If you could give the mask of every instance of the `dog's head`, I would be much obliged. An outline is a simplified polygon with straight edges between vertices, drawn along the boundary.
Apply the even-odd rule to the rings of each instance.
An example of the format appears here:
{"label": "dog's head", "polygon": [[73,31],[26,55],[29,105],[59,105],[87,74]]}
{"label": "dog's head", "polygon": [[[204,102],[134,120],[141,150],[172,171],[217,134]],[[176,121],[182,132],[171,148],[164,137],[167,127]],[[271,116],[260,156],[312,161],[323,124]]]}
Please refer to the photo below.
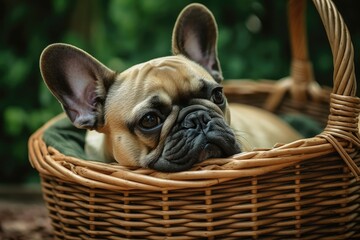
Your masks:
{"label": "dog's head", "polygon": [[50,90],[61,103],[65,112],[76,127],[94,130],[105,134],[105,151],[108,157],[114,159],[123,165],[141,166],[169,172],[189,169],[193,164],[211,157],[225,157],[239,152],[240,148],[233,132],[229,127],[230,122],[226,99],[221,87],[222,75],[217,55],[217,27],[213,15],[203,5],[191,4],[181,12],[174,27],[172,45],[173,56],[158,58],[132,67],[120,73],[111,70],[82,50],[66,44],[52,44],[43,51],[40,62],[42,76]]}

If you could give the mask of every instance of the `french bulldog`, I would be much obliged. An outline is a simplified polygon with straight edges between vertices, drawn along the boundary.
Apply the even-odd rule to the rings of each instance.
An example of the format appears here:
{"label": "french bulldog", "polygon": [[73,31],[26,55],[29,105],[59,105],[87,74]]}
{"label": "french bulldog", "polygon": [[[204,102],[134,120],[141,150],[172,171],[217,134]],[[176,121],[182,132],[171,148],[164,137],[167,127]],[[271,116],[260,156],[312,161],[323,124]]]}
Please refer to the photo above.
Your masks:
{"label": "french bulldog", "polygon": [[108,68],[83,50],[67,44],[53,44],[44,49],[40,58],[40,67],[42,76],[49,89],[59,101],[68,117],[76,128],[91,130],[86,139],[86,149],[92,158],[106,162],[117,161],[120,165],[144,167],[166,172],[173,172],[187,170],[197,163],[209,158],[227,157],[243,151],[247,151],[255,147],[268,148],[279,142],[290,142],[301,137],[296,132],[274,115],[263,110],[248,106],[236,104],[228,105],[221,83],[223,78],[217,54],[217,40],[218,36],[217,25],[213,15],[205,6],[198,4],[190,4],[179,15],[173,30],[172,43],[173,55],[154,59],[134,66],[120,73]]}

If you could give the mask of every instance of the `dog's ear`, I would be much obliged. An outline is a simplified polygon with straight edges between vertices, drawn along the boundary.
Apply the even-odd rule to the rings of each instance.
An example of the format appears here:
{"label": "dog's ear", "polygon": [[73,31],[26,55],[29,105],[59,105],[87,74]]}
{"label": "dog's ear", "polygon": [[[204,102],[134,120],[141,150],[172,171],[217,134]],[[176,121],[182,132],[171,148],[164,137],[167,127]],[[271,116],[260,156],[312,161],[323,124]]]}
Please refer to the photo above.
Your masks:
{"label": "dog's ear", "polygon": [[49,89],[62,105],[65,112],[76,127],[88,129],[96,129],[102,126],[104,119],[103,106],[108,91],[115,78],[115,72],[109,69],[87,53],[82,50],[70,45],[64,44],[53,44],[44,49],[40,58],[40,68],[42,76]]}
{"label": "dog's ear", "polygon": [[181,54],[196,62],[205,68],[214,78],[217,82],[221,82],[223,78],[219,61],[217,55],[217,41],[218,33],[216,21],[212,13],[203,5],[195,3],[187,6],[179,15],[173,30],[172,43],[172,51],[174,55]]}

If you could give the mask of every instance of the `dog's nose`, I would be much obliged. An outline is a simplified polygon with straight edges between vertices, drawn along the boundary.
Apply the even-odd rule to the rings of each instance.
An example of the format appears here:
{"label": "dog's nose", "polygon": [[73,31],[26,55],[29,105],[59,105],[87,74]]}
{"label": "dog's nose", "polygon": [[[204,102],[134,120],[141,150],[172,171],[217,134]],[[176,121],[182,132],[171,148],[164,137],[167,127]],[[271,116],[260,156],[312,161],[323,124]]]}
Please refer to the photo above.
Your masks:
{"label": "dog's nose", "polygon": [[205,130],[208,126],[208,124],[211,120],[211,118],[208,112],[201,110],[198,111],[189,113],[185,118],[182,124],[182,126],[188,129],[194,129]]}

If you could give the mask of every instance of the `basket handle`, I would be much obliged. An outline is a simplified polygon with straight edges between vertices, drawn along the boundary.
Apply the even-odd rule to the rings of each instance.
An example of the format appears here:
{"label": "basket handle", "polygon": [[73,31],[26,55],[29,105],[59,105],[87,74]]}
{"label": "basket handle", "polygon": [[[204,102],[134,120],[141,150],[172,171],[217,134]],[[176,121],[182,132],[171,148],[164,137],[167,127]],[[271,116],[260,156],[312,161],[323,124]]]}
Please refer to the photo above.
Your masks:
{"label": "basket handle", "polygon": [[[323,22],[329,41],[333,56],[334,69],[333,82],[333,93],[349,96],[355,96],[356,92],[356,81],[354,67],[354,52],[349,32],[340,14],[331,0],[312,0]],[[314,76],[311,63],[308,56],[308,52],[305,21],[306,0],[289,0],[289,15],[290,37],[292,56],[291,74],[293,83],[292,93],[296,100],[302,100],[305,96],[309,84],[314,81]]]}
{"label": "basket handle", "polygon": [[274,112],[281,103],[286,93],[290,92],[292,98],[295,102],[292,104],[299,103],[300,109],[303,103],[308,101],[309,93],[312,98],[317,98],[319,92],[321,92],[321,88],[315,80],[311,61],[309,59],[307,40],[306,23],[306,0],[288,0],[288,17],[291,52],[292,59],[290,69],[290,78],[286,78],[278,82],[278,87],[267,99],[264,104],[263,108],[269,111]]}
{"label": "basket handle", "polygon": [[[321,88],[315,80],[311,62],[309,59],[307,41],[306,26],[305,22],[306,14],[306,0],[289,0],[288,9],[288,17],[292,58],[290,73],[291,78],[284,80],[280,84],[279,91],[271,95],[265,103],[264,108],[270,111],[274,111],[278,106],[283,98],[287,90],[290,91],[292,99],[302,104],[308,100],[309,94],[314,98],[318,97]],[[312,0],[317,9],[325,28],[330,44],[333,56],[334,68],[334,77],[333,92],[341,95],[354,96],[356,92],[356,83],[353,58],[353,49],[349,33],[345,24],[341,16],[334,5],[331,0]]]}
{"label": "basket handle", "polygon": [[[356,92],[356,81],[354,67],[354,51],[349,32],[340,14],[331,0],[313,0],[313,2],[318,11],[324,25],[329,41],[333,56],[334,69],[333,80],[333,93],[346,96],[355,96]],[[290,0],[294,2],[298,0]]]}
{"label": "basket handle", "polygon": [[[333,77],[333,89],[330,98],[330,113],[328,119],[327,125],[323,132],[318,136],[326,139],[336,150],[345,162],[356,178],[360,180],[360,170],[350,155],[359,153],[360,141],[358,126],[358,118],[360,111],[360,99],[356,96],[356,80],[354,66],[354,51],[349,32],[341,16],[331,0],[312,0],[319,13],[325,28],[329,41],[333,57],[334,70]],[[298,0],[290,0],[294,2]]]}
{"label": "basket handle", "polygon": [[292,60],[290,69],[291,81],[290,87],[290,91],[292,98],[298,102],[305,102],[307,99],[307,93],[309,88],[312,83],[316,83],[314,79],[314,75],[311,61],[309,59],[307,41],[306,26],[305,22],[306,16],[306,0],[290,0],[288,6],[288,16],[290,39],[290,43],[292,56]]}
{"label": "basket handle", "polygon": [[[333,93],[348,96],[355,96],[356,92],[356,82],[354,66],[354,51],[349,32],[340,14],[331,0],[313,0],[313,2],[318,11],[323,23],[329,40],[332,53],[333,54],[334,70],[333,81],[334,79],[333,89]],[[292,58],[291,75],[293,79],[295,88],[299,89],[298,87],[304,83],[308,84],[314,80],[312,67],[308,55],[308,49],[306,39],[305,13],[306,7],[306,0],[289,0],[289,18]],[[302,93],[296,93],[293,91],[295,95],[302,95]]]}

